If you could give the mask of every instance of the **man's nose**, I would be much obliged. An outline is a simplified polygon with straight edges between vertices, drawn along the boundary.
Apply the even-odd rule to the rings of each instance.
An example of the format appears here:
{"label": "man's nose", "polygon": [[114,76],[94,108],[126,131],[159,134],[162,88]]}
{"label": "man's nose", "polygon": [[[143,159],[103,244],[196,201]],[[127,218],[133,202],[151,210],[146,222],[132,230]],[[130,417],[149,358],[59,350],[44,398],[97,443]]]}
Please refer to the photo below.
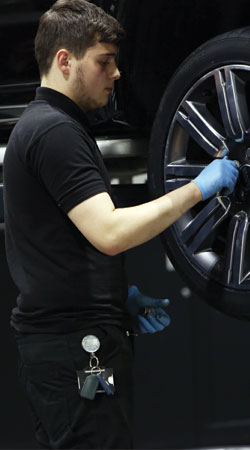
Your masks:
{"label": "man's nose", "polygon": [[115,66],[111,72],[110,71],[110,76],[114,81],[118,80],[121,76],[121,74],[116,64]]}

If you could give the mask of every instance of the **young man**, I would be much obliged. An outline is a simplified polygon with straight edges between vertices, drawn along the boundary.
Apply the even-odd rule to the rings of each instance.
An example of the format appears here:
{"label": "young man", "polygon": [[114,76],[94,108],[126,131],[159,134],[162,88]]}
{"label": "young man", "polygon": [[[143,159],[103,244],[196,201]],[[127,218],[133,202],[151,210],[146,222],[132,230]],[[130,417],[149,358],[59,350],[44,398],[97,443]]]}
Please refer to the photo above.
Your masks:
{"label": "young man", "polygon": [[[156,200],[131,208],[116,208],[112,200],[109,179],[98,148],[88,129],[85,112],[106,105],[115,81],[121,77],[115,61],[123,31],[116,20],[94,5],[83,0],[59,0],[41,18],[35,44],[36,55],[41,75],[41,86],[37,91],[35,100],[28,107],[12,133],[4,161],[6,244],[9,267],[14,280],[20,291],[16,308],[12,311],[11,323],[16,335],[20,356],[20,377],[26,391],[34,417],[37,441],[46,448],[132,448],[132,346],[127,332],[131,327],[130,313],[137,321],[141,332],[153,332],[165,328],[170,320],[162,308],[167,302],[142,296],[134,286],[128,291],[124,267],[123,252],[156,236],[194,205],[224,188],[232,193],[238,174],[236,163],[225,159],[213,161],[193,182]],[[112,375],[104,393],[96,393],[96,376],[87,378],[94,366],[113,369],[116,393],[112,396]],[[144,307],[154,308],[156,314],[140,315]],[[90,388],[85,388],[84,379],[90,381]]]}

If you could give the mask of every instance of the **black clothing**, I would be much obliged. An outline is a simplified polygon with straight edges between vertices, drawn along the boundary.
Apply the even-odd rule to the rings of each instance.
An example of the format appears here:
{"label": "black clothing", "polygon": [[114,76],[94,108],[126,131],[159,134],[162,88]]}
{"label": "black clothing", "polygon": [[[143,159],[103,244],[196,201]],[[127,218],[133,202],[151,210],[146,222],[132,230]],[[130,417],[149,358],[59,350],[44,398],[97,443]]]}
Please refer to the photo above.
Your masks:
{"label": "black clothing", "polygon": [[78,393],[76,370],[84,369],[89,367],[89,355],[81,348],[81,341],[84,336],[84,332],[76,332],[63,335],[48,334],[24,335],[18,341],[21,361],[19,371],[20,379],[29,400],[35,426],[37,442],[44,448],[48,448],[115,449],[132,449],[133,394],[132,379],[132,365],[133,359],[132,342],[118,327],[104,326],[99,328],[87,330],[87,334],[94,334],[100,339],[101,346],[97,353],[101,366],[114,369],[114,379],[116,391],[115,396],[109,396],[103,393],[97,393],[94,400],[84,400]]}
{"label": "black clothing", "polygon": [[76,205],[90,197],[102,192],[111,192],[109,180],[100,152],[95,141],[89,134],[86,116],[76,104],[63,94],[47,88],[38,88],[36,98],[28,107],[13,130],[7,148],[4,160],[4,186],[6,245],[7,257],[12,277],[20,292],[16,308],[12,312],[11,324],[17,332],[40,333],[51,333],[69,332],[104,323],[127,327],[128,317],[124,307],[124,302],[127,297],[127,281],[125,276],[123,255],[111,257],[100,252],[88,242],[68,218],[67,213]]}

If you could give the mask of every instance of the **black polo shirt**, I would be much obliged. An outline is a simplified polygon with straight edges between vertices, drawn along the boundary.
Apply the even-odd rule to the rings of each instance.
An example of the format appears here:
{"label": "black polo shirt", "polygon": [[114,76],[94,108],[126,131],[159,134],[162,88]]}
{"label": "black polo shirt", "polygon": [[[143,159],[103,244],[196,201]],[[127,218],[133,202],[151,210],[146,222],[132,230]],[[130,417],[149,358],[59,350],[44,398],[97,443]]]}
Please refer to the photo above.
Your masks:
{"label": "black polo shirt", "polygon": [[91,245],[69,219],[67,214],[74,206],[96,194],[103,192],[111,192],[110,182],[102,157],[94,139],[90,136],[85,115],[77,105],[63,94],[47,88],[38,88],[35,100],[31,102],[13,130],[7,148],[4,160],[4,187],[6,252],[11,275],[20,292],[17,301],[17,307],[12,310],[11,324],[18,332],[68,332],[102,323],[107,323],[126,326],[127,317],[124,306],[124,302],[127,296],[127,282],[124,269],[124,255],[107,256]]}

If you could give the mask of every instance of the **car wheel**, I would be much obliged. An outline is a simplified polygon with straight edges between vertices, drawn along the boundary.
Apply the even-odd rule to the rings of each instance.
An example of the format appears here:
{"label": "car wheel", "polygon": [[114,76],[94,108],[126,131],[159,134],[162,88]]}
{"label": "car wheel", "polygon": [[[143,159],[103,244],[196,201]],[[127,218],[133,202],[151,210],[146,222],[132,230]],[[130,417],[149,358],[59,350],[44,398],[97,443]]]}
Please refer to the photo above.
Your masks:
{"label": "car wheel", "polygon": [[169,192],[191,181],[199,174],[201,170],[215,158],[221,157],[223,148],[228,149],[228,158],[240,161],[240,174],[234,192],[229,196],[223,196],[220,192],[212,198],[193,207],[162,234],[163,242],[171,262],[193,291],[212,305],[227,314],[240,318],[250,319],[250,234],[249,225],[250,203],[250,119],[249,111],[250,93],[250,28],[244,28],[221,35],[207,42],[190,55],[178,69],[168,85],[161,102],[152,131],[149,161],[149,185],[151,193],[154,198]]}

